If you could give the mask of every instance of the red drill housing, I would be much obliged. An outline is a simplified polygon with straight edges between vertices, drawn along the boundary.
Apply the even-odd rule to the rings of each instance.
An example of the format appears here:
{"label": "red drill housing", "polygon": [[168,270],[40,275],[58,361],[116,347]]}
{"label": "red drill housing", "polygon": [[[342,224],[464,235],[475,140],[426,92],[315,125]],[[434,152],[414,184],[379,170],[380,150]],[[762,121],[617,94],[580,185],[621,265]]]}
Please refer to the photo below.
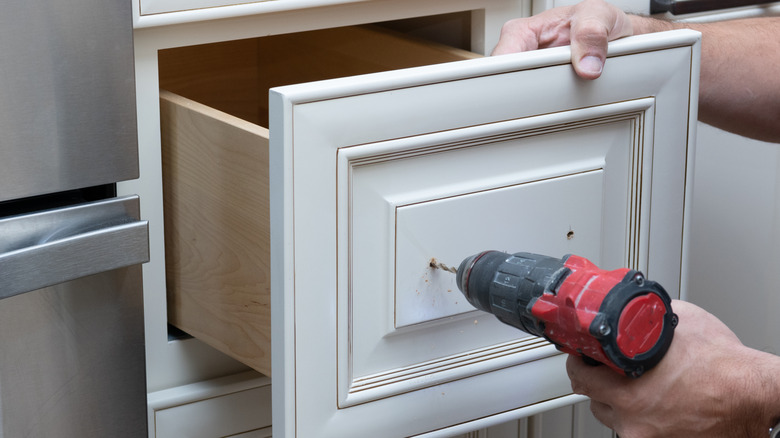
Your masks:
{"label": "red drill housing", "polygon": [[636,378],[658,363],[670,347],[678,317],[672,312],[670,295],[657,283],[647,280],[641,272],[629,269],[603,270],[584,258],[569,254],[561,259],[530,253],[509,254],[497,251],[485,251],[465,259],[457,271],[457,285],[472,305],[493,314],[501,321],[531,334],[544,337],[565,352],[608,365],[615,370]]}

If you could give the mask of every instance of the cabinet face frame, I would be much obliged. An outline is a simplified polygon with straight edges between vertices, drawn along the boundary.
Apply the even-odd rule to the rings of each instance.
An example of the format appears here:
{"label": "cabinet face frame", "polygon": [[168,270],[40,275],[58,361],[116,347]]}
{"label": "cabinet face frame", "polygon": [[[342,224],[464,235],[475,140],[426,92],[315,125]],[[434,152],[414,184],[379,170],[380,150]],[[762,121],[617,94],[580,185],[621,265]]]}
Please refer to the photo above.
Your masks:
{"label": "cabinet face frame", "polygon": [[[570,67],[568,47],[285,87],[271,91],[271,214],[274,431],[281,436],[358,436],[411,435],[441,436],[492,424],[581,400],[571,394],[562,364],[565,359],[550,346],[538,346],[539,357],[509,361],[484,372],[436,380],[400,391],[350,403],[338,391],[350,368],[340,365],[339,354],[350,356],[351,343],[339,344],[340,332],[351,330],[342,315],[351,311],[349,303],[340,298],[349,285],[348,230],[338,212],[349,208],[339,190],[339,156],[352,148],[523,119],[651,99],[653,104],[643,108],[652,113],[641,141],[651,143],[653,166],[646,193],[652,196],[645,220],[652,224],[638,266],[677,297],[685,285],[685,227],[689,198],[686,182],[691,170],[696,111],[699,46],[699,34],[688,30],[633,37],[612,43],[603,77],[590,83],[576,77]],[[505,382],[519,382],[523,395]]]}

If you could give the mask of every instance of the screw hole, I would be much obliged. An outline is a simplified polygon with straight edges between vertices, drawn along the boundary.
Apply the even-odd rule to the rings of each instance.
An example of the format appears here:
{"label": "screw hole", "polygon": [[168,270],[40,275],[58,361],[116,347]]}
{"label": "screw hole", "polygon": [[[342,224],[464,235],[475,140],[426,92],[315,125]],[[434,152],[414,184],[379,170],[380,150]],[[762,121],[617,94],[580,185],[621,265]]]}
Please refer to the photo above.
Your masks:
{"label": "screw hole", "polygon": [[573,239],[575,234],[573,230],[570,230],[566,235],[567,240],[571,240]]}

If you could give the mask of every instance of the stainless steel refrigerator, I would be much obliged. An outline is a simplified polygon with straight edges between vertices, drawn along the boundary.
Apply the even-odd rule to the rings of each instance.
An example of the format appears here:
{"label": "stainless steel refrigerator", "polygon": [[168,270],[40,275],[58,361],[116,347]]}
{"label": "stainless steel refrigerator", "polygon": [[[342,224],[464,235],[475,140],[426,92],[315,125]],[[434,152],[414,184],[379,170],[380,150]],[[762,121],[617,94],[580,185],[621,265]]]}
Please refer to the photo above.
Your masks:
{"label": "stainless steel refrigerator", "polygon": [[143,314],[140,264],[148,260],[148,226],[140,218],[138,197],[116,197],[116,182],[138,178],[138,166],[131,0],[11,0],[3,3],[0,19],[0,438],[35,437],[138,437],[147,435]]}

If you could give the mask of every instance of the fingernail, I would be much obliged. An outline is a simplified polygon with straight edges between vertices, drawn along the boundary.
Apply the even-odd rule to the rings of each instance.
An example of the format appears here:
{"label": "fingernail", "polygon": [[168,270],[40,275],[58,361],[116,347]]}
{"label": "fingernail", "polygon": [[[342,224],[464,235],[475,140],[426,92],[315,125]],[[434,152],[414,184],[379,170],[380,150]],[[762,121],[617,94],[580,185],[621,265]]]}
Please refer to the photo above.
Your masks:
{"label": "fingernail", "polygon": [[582,72],[590,75],[597,76],[601,74],[603,67],[603,63],[598,57],[589,55],[584,57],[580,60],[579,67]]}

